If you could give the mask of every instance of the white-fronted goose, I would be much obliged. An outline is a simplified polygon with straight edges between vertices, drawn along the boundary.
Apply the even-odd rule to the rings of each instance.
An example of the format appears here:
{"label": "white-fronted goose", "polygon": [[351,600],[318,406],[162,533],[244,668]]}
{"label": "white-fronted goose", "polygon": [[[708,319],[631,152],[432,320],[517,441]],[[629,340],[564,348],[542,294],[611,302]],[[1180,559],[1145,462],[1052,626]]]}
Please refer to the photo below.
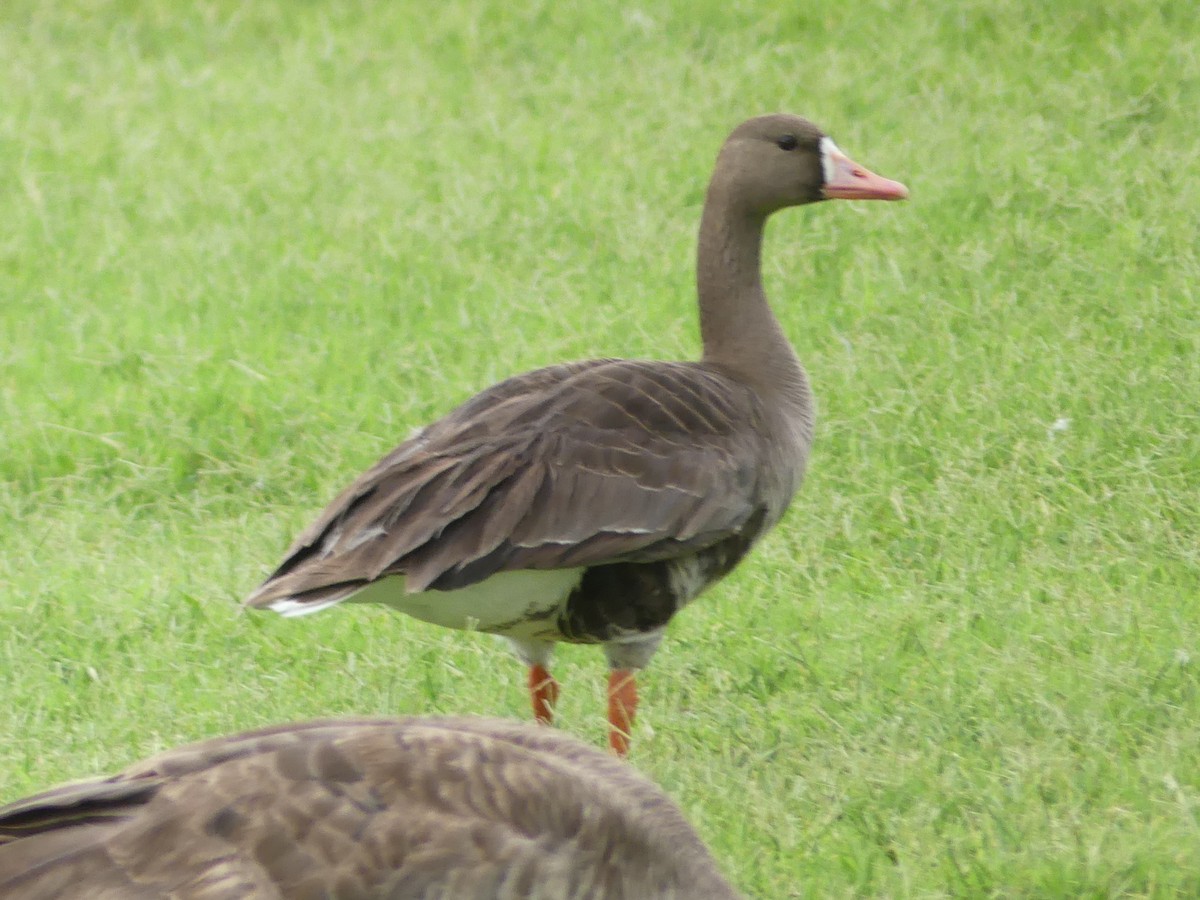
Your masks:
{"label": "white-fronted goose", "polygon": [[388,454],[341,493],[291,547],[282,563],[245,603],[291,615],[313,612],[345,600],[383,603],[435,624],[504,635],[528,665],[535,717],[548,723],[559,690],[546,669],[557,641],[602,644],[609,663],[609,716],[613,749],[626,753],[637,700],[634,673],[648,663],[674,613],[730,570],[784,512],[801,481],[813,434],[813,403],[806,374],[767,302],[760,276],[760,249],[766,218],[779,209],[827,199],[903,199],[907,188],[857,166],[812,122],[788,114],[749,119],[734,130],[721,149],[707,193],[699,234],[697,281],[703,354],[701,362],[594,360],[553,366],[508,379],[480,393]]}
{"label": "white-fronted goose", "polygon": [[714,900],[737,896],[677,807],[661,790],[620,760],[552,730],[495,720],[413,719],[323,721],[264,729],[167,751],[114,777],[67,785],[0,808],[0,896],[8,900],[147,900],[264,900],[270,898],[517,900]]}

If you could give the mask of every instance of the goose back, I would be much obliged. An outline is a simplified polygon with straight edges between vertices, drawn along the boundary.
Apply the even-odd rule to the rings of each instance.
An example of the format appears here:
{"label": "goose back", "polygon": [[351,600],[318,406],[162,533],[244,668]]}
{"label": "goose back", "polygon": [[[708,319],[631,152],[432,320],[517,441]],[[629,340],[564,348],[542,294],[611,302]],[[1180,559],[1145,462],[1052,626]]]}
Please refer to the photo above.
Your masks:
{"label": "goose back", "polygon": [[654,784],[611,757],[551,730],[486,719],[331,720],[268,728],[167,751],[116,776],[57,788],[0,809],[0,895],[9,900],[183,897],[212,900],[307,897],[484,900],[572,900],[704,900],[737,896],[679,810]]}

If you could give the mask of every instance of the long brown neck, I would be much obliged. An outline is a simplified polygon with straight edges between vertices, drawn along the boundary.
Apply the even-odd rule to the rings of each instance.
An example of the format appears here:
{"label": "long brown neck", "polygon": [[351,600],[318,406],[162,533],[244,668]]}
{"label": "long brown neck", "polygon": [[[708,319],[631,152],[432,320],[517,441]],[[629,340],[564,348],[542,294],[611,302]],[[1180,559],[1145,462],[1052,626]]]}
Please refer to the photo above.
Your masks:
{"label": "long brown neck", "polygon": [[761,281],[761,248],[766,216],[745,210],[718,174],[710,184],[701,221],[698,250],[697,279],[704,361],[735,371],[749,381],[780,392],[796,402],[808,402],[809,394],[806,375],[769,305]]}

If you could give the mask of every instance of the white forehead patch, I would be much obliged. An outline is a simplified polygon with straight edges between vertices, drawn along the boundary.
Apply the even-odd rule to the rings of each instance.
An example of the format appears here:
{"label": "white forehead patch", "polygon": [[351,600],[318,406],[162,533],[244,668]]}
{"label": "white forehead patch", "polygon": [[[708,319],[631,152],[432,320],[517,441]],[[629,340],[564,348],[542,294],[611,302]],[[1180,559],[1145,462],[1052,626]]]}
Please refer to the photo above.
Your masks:
{"label": "white forehead patch", "polygon": [[823,136],[819,143],[819,147],[823,171],[824,180],[827,184],[834,179],[835,173],[835,165],[832,155],[844,156],[833,140],[827,136]]}

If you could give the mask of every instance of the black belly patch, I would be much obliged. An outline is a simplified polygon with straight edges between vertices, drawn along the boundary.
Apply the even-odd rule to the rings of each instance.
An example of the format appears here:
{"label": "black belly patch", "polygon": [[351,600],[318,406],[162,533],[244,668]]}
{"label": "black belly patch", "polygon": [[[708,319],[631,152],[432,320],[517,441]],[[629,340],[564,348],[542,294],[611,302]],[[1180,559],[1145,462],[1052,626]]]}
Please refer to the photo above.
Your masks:
{"label": "black belly patch", "polygon": [[679,607],[671,587],[668,561],[650,563],[621,563],[592,567],[585,571],[579,584],[571,594],[559,622],[559,629],[567,641],[581,643],[604,642],[617,635],[651,631],[666,624]]}
{"label": "black belly patch", "polygon": [[739,533],[684,557],[645,563],[616,563],[588,568],[570,596],[558,623],[563,639],[575,643],[601,643],[619,636],[653,631],[666,625],[675,613],[707,587],[728,573],[744,556],[763,531],[765,510],[753,516]]}

